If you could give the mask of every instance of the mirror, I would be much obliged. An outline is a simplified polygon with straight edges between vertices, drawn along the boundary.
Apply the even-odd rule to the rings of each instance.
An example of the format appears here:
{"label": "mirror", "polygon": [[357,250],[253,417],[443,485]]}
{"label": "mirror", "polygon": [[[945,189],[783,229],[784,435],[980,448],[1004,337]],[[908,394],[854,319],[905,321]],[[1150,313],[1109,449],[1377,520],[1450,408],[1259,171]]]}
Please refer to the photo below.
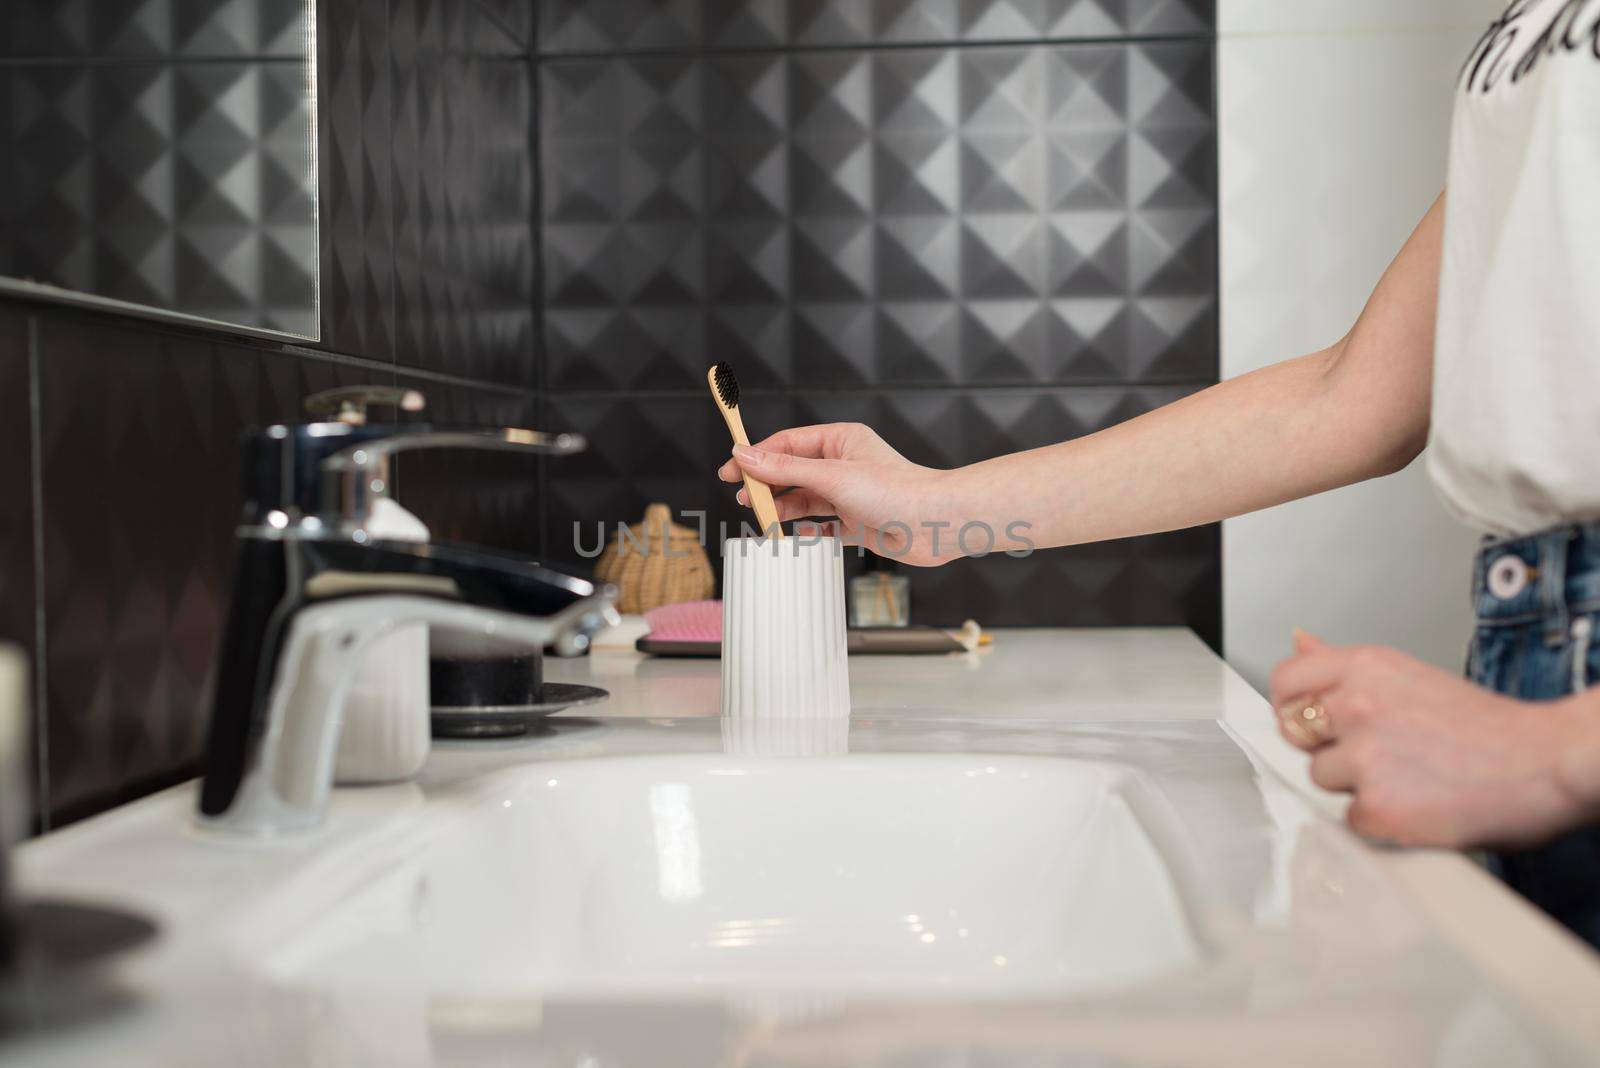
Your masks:
{"label": "mirror", "polygon": [[314,340],[320,337],[315,15],[314,0],[3,0],[0,4],[0,290],[262,336]]}

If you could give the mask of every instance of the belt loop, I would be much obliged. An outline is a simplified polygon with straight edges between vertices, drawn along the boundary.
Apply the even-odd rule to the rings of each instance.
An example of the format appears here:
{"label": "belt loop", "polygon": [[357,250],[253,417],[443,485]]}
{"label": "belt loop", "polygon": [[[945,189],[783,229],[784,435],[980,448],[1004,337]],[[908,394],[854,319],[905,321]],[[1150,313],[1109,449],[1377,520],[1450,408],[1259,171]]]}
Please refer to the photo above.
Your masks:
{"label": "belt loop", "polygon": [[1575,533],[1572,529],[1566,528],[1550,532],[1539,539],[1540,571],[1536,581],[1539,585],[1539,597],[1544,616],[1544,638],[1546,646],[1560,646],[1568,640],[1568,609],[1566,595],[1566,567],[1569,549]]}

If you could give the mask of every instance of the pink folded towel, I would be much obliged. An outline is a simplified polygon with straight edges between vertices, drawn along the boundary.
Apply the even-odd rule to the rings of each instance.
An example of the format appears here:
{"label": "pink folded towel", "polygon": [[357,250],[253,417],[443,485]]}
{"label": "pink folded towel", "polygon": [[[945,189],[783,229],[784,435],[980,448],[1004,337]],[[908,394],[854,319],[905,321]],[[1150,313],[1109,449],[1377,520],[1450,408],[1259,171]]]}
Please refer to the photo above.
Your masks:
{"label": "pink folded towel", "polygon": [[655,642],[699,642],[720,643],[722,638],[722,602],[718,600],[706,600],[661,606],[644,614],[650,629],[649,638]]}

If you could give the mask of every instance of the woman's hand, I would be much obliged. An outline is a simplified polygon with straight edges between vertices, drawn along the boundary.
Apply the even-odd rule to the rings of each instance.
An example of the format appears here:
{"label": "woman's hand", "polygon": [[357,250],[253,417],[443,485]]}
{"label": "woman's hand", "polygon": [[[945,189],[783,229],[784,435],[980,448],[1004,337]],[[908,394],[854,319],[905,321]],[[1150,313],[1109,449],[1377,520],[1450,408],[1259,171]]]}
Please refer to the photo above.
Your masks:
{"label": "woman's hand", "polygon": [[[860,424],[827,424],[783,430],[749,448],[739,447],[718,472],[723,481],[737,483],[745,471],[767,483],[776,491],[780,522],[811,517],[838,517],[841,539],[904,562],[926,567],[944,563],[963,555],[956,541],[960,524],[948,472],[922,467],[905,459],[870,429]],[[739,490],[739,503],[749,506],[746,490]]]}
{"label": "woman's hand", "polygon": [[1458,848],[1532,845],[1597,816],[1597,810],[1571,782],[1562,755],[1576,743],[1585,725],[1572,700],[1536,703],[1509,699],[1386,647],[1335,647],[1305,634],[1296,634],[1296,655],[1279,665],[1272,677],[1272,696],[1282,732],[1291,743],[1312,753],[1311,778],[1322,788],[1354,794],[1347,818],[1358,834],[1408,845]]}

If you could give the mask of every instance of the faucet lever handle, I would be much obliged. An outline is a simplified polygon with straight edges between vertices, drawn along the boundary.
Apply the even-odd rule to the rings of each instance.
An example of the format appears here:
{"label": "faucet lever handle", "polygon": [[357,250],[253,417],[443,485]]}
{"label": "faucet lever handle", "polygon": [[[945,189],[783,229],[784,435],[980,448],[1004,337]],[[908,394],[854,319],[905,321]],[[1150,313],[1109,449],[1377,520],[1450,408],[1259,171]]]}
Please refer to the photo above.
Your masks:
{"label": "faucet lever handle", "polygon": [[328,457],[323,463],[323,470],[336,474],[349,474],[380,470],[390,457],[398,453],[432,448],[469,449],[517,452],[561,456],[582,452],[588,447],[583,435],[568,433],[557,434],[518,428],[499,428],[484,430],[443,430],[423,429],[391,435],[350,446]]}
{"label": "faucet lever handle", "polygon": [[426,407],[426,399],[420,391],[406,388],[375,385],[358,385],[325,390],[308,396],[303,403],[308,414],[332,419],[353,426],[364,426],[367,422],[367,407],[374,404],[387,405],[404,412],[420,412]]}

